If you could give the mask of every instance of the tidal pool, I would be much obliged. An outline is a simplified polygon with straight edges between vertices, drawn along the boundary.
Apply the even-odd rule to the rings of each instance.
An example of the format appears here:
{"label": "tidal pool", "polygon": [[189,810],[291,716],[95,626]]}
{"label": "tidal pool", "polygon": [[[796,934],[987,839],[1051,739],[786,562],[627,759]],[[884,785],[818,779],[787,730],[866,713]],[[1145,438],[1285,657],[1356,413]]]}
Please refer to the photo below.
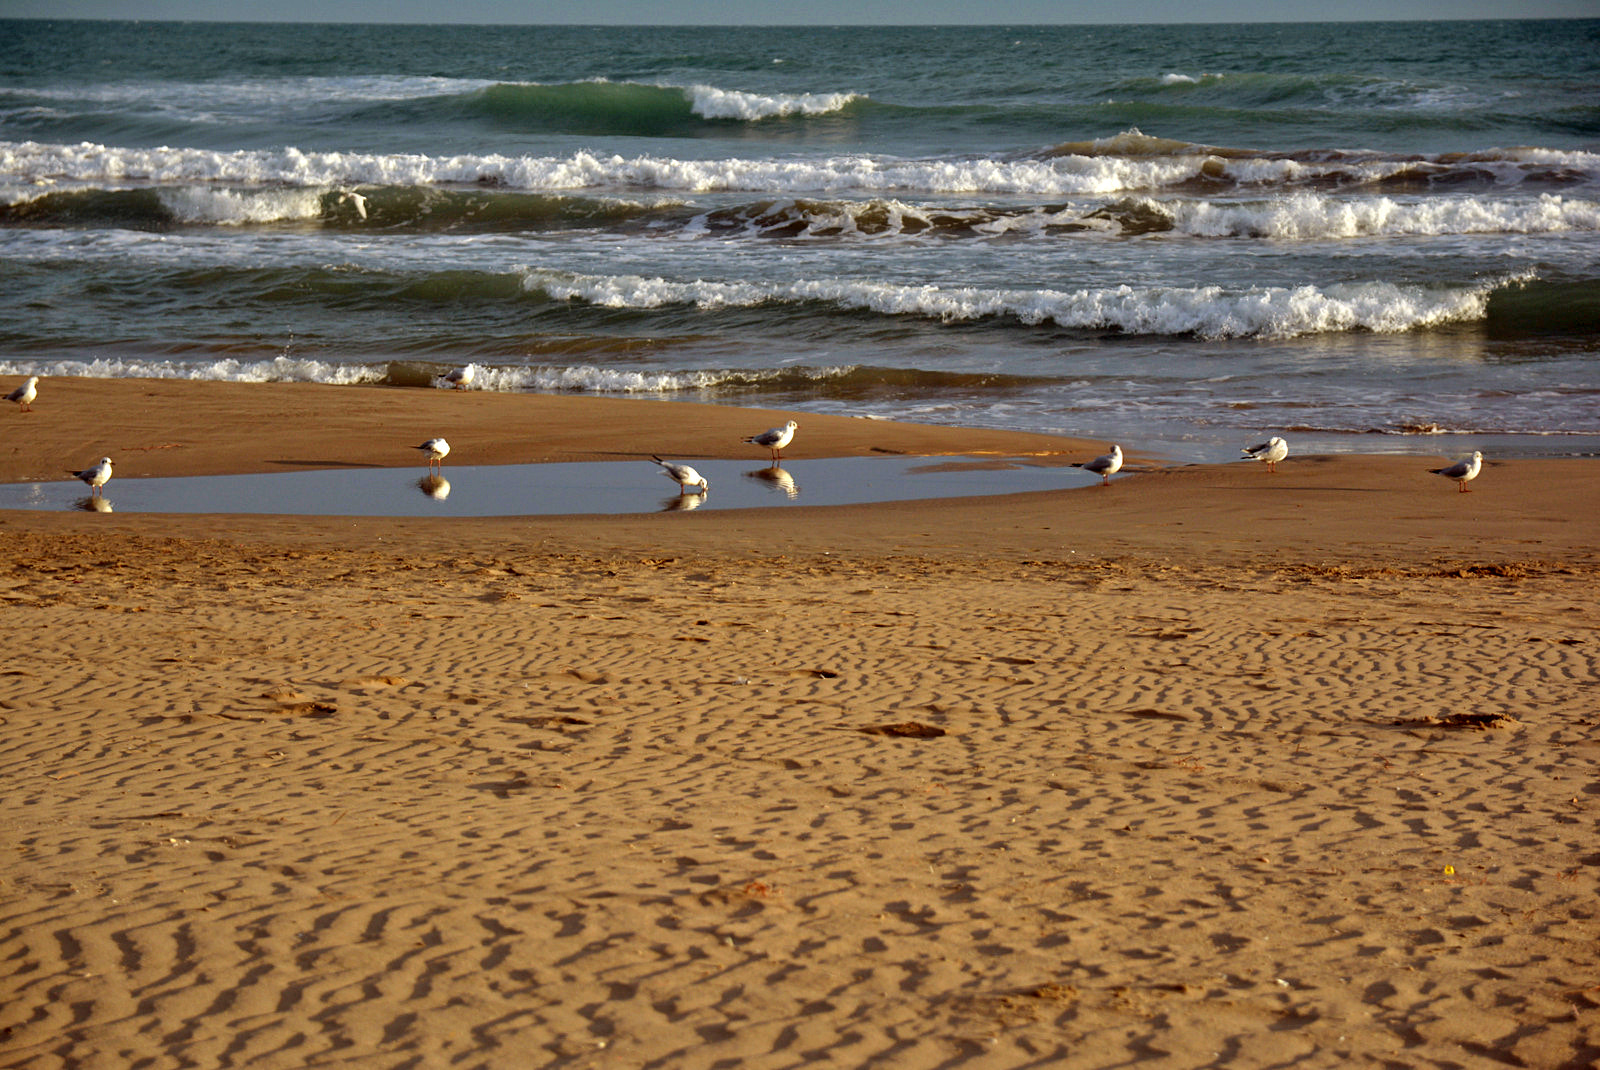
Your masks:
{"label": "tidal pool", "polygon": [[965,497],[1087,487],[1100,480],[1076,468],[1044,466],[1025,458],[898,456],[790,461],[777,466],[741,461],[684,459],[710,481],[707,494],[682,494],[651,461],[444,467],[431,476],[424,468],[355,467],[247,475],[155,478],[113,478],[98,497],[76,480],[0,485],[0,509],[88,510],[124,512],[378,516],[394,517],[445,516],[464,517],[642,513],[671,510],[726,509],[855,504],[916,499]]}

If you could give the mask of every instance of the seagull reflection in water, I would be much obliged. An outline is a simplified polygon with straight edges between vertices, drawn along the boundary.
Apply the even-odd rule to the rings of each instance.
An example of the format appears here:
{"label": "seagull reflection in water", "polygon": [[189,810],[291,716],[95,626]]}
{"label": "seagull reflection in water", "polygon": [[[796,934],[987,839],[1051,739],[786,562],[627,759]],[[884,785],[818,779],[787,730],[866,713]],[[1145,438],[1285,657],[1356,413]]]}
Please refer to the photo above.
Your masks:
{"label": "seagull reflection in water", "polygon": [[451,490],[451,483],[440,474],[431,473],[415,482],[418,488],[426,497],[439,501],[447,500]]}
{"label": "seagull reflection in water", "polygon": [[662,511],[691,511],[698,508],[705,503],[707,496],[705,491],[691,493],[683,493],[664,499],[662,505]]}
{"label": "seagull reflection in water", "polygon": [[86,511],[91,511],[103,513],[110,513],[114,511],[112,503],[100,494],[94,494],[79,499],[74,502],[74,508]]}
{"label": "seagull reflection in water", "polygon": [[787,499],[793,500],[798,498],[800,489],[791,473],[775,463],[767,467],[743,473],[748,478],[766,483],[774,489],[783,493]]}

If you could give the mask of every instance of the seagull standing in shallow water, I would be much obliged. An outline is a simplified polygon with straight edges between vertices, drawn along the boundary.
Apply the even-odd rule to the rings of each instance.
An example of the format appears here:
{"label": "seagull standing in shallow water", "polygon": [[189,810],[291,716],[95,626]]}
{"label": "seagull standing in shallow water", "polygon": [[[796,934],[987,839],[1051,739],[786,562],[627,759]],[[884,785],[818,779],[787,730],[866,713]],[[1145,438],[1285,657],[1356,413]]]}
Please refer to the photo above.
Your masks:
{"label": "seagull standing in shallow water", "polygon": [[652,460],[663,468],[665,476],[677,483],[680,489],[680,494],[687,492],[689,487],[697,485],[700,489],[695,493],[706,493],[708,489],[708,481],[693,468],[689,466],[667,462],[656,456],[652,455]]}
{"label": "seagull standing in shallow water", "polygon": [[20,411],[26,412],[31,411],[31,403],[37,396],[37,385],[40,377],[34,376],[25,380],[23,384],[6,396],[6,400],[20,404]]}
{"label": "seagull standing in shallow water", "polygon": [[1269,473],[1275,472],[1276,463],[1286,458],[1288,454],[1288,444],[1282,437],[1274,436],[1266,441],[1249,447],[1244,448],[1240,451],[1251,459],[1265,462]]}
{"label": "seagull standing in shallow water", "polygon": [[442,471],[442,460],[450,453],[450,446],[444,438],[438,437],[427,440],[414,448],[423,451],[427,454],[430,470],[437,464]]}
{"label": "seagull standing in shallow water", "polygon": [[95,466],[81,471],[71,471],[71,474],[88,484],[91,489],[91,496],[101,493],[101,489],[112,476],[112,460],[108,457],[103,457]]}
{"label": "seagull standing in shallow water", "polygon": [[790,444],[798,427],[797,421],[790,420],[784,426],[772,428],[757,435],[745,438],[741,441],[769,448],[772,460],[776,461],[781,459],[781,450]]}
{"label": "seagull standing in shallow water", "polygon": [[1114,444],[1110,453],[1099,456],[1088,462],[1076,463],[1072,465],[1102,476],[1102,485],[1109,485],[1109,477],[1119,471],[1123,462],[1123,455],[1119,445]]}
{"label": "seagull standing in shallow water", "polygon": [[1445,467],[1428,470],[1430,472],[1458,482],[1458,492],[1469,492],[1467,483],[1477,477],[1481,469],[1483,458],[1482,451],[1475,451],[1470,458],[1465,458]]}

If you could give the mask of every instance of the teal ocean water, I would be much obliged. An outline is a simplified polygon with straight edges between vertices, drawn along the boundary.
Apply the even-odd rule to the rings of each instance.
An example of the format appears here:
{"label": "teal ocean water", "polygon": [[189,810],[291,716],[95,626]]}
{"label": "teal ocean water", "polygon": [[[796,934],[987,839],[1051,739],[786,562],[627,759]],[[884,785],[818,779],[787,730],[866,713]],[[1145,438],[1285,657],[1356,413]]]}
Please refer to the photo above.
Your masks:
{"label": "teal ocean water", "polygon": [[1413,24],[919,28],[452,27],[0,21],[0,373],[419,383],[452,366],[477,364],[473,389],[613,393],[1086,435],[1199,460],[1226,457],[1265,434],[1282,433],[1300,449],[1592,453],[1600,441],[1600,20]]}

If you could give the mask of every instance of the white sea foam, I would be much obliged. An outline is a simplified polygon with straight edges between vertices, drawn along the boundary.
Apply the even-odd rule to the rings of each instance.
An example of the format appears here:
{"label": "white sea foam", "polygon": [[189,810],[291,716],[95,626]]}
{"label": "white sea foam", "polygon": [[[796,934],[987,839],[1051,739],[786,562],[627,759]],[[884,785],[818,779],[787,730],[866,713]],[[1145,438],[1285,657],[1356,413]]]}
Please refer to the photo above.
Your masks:
{"label": "white sea foam", "polygon": [[[1600,201],[1549,194],[1530,199],[1451,197],[1419,200],[1299,193],[1264,201],[1198,201],[1183,199],[1136,198],[1108,206],[1082,201],[1018,212],[982,207],[957,208],[920,205],[895,199],[804,203],[791,199],[766,204],[743,220],[746,231],[754,235],[779,226],[790,239],[889,238],[922,234],[935,228],[935,216],[945,228],[962,223],[978,236],[1035,235],[1061,228],[1116,234],[1133,227],[1145,232],[1166,229],[1188,236],[1222,238],[1248,237],[1287,241],[1315,241],[1356,238],[1477,234],[1543,234],[1600,230]],[[695,237],[711,231],[704,215],[685,227],[685,236]]]}
{"label": "white sea foam", "polygon": [[1438,290],[1380,282],[1326,286],[1275,287],[1229,290],[1219,287],[1111,287],[1065,291],[898,285],[844,280],[805,281],[783,284],[706,281],[681,282],[638,276],[601,276],[530,271],[523,285],[559,300],[580,300],[608,307],[646,309],[681,303],[704,309],[751,307],[768,302],[822,302],[889,315],[912,315],[956,322],[1007,316],[1031,326],[1048,322],[1071,328],[1124,331],[1135,334],[1192,335],[1210,339],[1250,337],[1279,338],[1357,330],[1387,333],[1482,319],[1490,290],[1507,280],[1472,288]]}
{"label": "white sea foam", "polygon": [[147,81],[28,87],[26,97],[61,104],[58,115],[66,115],[86,104],[97,107],[132,108],[141,113],[159,115],[185,122],[232,122],[258,120],[264,114],[326,109],[330,104],[370,104],[375,102],[414,100],[467,93],[494,84],[485,80],[421,76],[383,75],[348,75],[212,81],[203,83]]}
{"label": "white sea foam", "polygon": [[161,190],[160,197],[163,206],[178,220],[185,223],[202,223],[220,225],[256,224],[315,219],[321,215],[323,191],[316,189],[298,189],[251,191],[240,191],[223,188],[188,186]]}
{"label": "white sea foam", "polygon": [[[37,375],[47,377],[138,378],[257,383],[264,382],[310,382],[334,385],[357,385],[384,382],[389,373],[387,362],[375,365],[345,365],[313,360],[282,357],[260,361],[221,359],[194,362],[127,359],[0,361],[0,376]],[[497,392],[531,391],[630,394],[672,394],[711,390],[728,383],[748,385],[778,378],[783,372],[776,369],[730,369],[644,370],[587,365],[491,366],[479,364],[473,389]],[[809,377],[820,380],[851,374],[853,365],[810,368]]]}
{"label": "white sea foam", "polygon": [[1529,234],[1600,230],[1600,201],[1546,194],[1532,200],[1442,198],[1411,202],[1382,197],[1349,198],[1300,193],[1268,202],[1236,203],[1208,201],[1142,202],[1153,210],[1170,214],[1177,232],[1206,237],[1254,237],[1284,240],[1315,240],[1370,237],[1467,234]]}
{"label": "white sea foam", "polygon": [[[561,190],[654,189],[689,192],[738,191],[773,193],[851,191],[888,194],[905,192],[1064,195],[1156,190],[1221,174],[1244,186],[1303,182],[1329,172],[1373,182],[1416,167],[1415,161],[1384,160],[1326,163],[1252,157],[1226,160],[1201,154],[1123,156],[1065,154],[1046,159],[954,158],[914,160],[858,155],[811,159],[683,159],[578,152],[561,157],[462,154],[443,158],[417,154],[318,153],[294,149],[223,152],[188,148],[120,148],[85,142],[73,145],[0,142],[0,178],[13,184],[147,182],[164,184],[223,183],[310,187],[382,185],[487,184],[517,189]],[[1477,162],[1476,166],[1516,183],[1526,162],[1555,165],[1600,176],[1600,154],[1518,151]]]}
{"label": "white sea foam", "polygon": [[709,119],[734,119],[750,121],[793,115],[820,115],[841,110],[860,97],[855,93],[804,94],[771,96],[719,88],[707,85],[696,85],[684,90],[691,103],[693,113]]}
{"label": "white sea foam", "polygon": [[256,361],[228,359],[177,362],[154,360],[100,358],[91,360],[69,359],[33,362],[0,361],[0,374],[9,375],[25,374],[49,377],[138,378],[233,381],[238,382],[279,382],[286,381],[349,385],[383,381],[387,368],[337,363],[285,356],[278,357]]}
{"label": "white sea foam", "polygon": [[[560,366],[543,366],[498,368],[489,370],[486,379],[488,389],[506,392],[529,391],[640,394],[667,394],[707,390],[729,381],[746,382],[758,377],[747,371],[694,370],[688,371],[643,371],[634,369],[601,367],[592,365]],[[776,376],[775,371],[764,377]]]}
{"label": "white sea foam", "polygon": [[638,394],[667,394],[713,390],[728,384],[748,386],[798,374],[809,380],[823,381],[849,375],[857,369],[854,365],[815,366],[802,369],[707,368],[675,370],[646,370],[588,365],[480,366],[473,383],[476,389],[503,392],[533,391]]}
{"label": "white sea foam", "polygon": [[823,192],[923,190],[927,192],[988,192],[992,194],[1090,194],[1128,189],[1153,189],[1196,177],[1204,161],[1197,158],[1060,157],[1055,160],[897,160],[856,155],[808,160],[678,160],[668,157],[626,157],[578,152],[567,157],[381,155],[297,150],[219,152],[203,149],[119,149],[86,142],[72,146],[47,146],[33,142],[0,142],[0,174],[19,182],[225,182],[303,186],[433,186],[437,184],[488,184],[516,189],[661,189],[691,192]]}

